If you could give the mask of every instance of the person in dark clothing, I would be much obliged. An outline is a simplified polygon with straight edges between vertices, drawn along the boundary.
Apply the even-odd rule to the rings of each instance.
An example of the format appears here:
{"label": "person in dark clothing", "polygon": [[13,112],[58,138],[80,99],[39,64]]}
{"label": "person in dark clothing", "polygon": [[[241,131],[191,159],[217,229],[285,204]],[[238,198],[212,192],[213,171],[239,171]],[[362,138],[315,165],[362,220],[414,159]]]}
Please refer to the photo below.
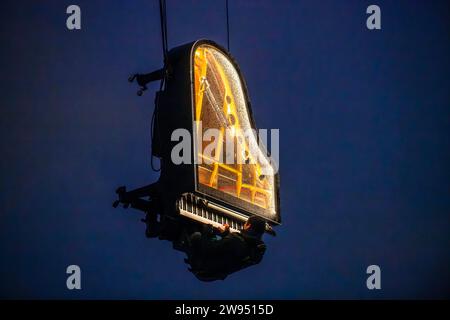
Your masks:
{"label": "person in dark clothing", "polygon": [[194,273],[200,280],[207,281],[222,280],[232,273],[252,265],[257,264],[262,260],[266,247],[262,239],[265,229],[265,221],[261,218],[257,216],[252,216],[247,221],[240,232],[230,232],[230,227],[226,224],[214,234],[214,228],[210,225],[204,225],[203,230],[192,234],[189,239],[190,247],[188,251],[188,259],[185,261],[191,265],[190,271]]}

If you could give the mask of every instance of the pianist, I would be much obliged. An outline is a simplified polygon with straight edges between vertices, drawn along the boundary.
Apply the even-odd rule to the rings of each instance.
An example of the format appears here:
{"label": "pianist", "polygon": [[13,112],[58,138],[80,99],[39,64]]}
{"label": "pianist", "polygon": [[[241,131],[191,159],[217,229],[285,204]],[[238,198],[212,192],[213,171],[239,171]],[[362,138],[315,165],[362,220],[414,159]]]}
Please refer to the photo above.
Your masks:
{"label": "pianist", "polygon": [[257,264],[261,261],[266,248],[262,239],[265,229],[265,221],[257,216],[250,216],[240,232],[230,232],[230,227],[226,224],[215,232],[211,225],[204,225],[202,232],[196,232],[191,235],[189,240],[190,247],[187,253],[188,257],[185,261],[191,265],[190,271],[194,273],[200,280],[207,281],[222,280],[232,273],[252,265]]}

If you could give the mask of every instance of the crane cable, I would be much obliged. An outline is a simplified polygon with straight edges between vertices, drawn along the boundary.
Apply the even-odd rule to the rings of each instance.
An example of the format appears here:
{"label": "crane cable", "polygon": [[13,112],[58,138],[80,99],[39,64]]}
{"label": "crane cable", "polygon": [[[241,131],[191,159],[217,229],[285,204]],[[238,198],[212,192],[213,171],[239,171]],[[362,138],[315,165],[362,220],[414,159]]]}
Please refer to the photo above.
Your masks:
{"label": "crane cable", "polygon": [[166,66],[168,53],[167,26],[166,4],[166,0],[159,0],[160,18],[161,27],[162,39],[162,45],[164,61],[164,65]]}
{"label": "crane cable", "polygon": [[[159,91],[156,96],[155,101],[155,105],[152,116],[151,123],[151,127],[150,129],[151,133],[151,137],[152,149],[153,149],[153,142],[154,130],[155,118],[156,118],[159,101],[159,96],[164,88],[165,80],[167,76],[168,62],[168,54],[167,25],[166,4],[166,0],[159,0],[160,21],[161,27],[162,51],[163,51],[164,75],[162,79],[161,79]],[[152,150],[151,159],[151,167],[153,171],[157,172],[161,170],[161,166],[157,169],[155,168],[153,160],[154,160],[153,151]],[[158,133],[158,140],[160,139],[160,135]],[[161,147],[161,144],[159,140],[159,147]]]}

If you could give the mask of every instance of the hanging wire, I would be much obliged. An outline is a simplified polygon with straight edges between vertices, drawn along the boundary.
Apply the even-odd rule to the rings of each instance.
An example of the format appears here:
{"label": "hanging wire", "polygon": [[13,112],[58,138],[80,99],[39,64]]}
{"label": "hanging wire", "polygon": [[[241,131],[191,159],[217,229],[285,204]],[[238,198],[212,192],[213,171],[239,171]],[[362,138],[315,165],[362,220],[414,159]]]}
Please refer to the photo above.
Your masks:
{"label": "hanging wire", "polygon": [[167,61],[168,50],[167,29],[167,24],[166,5],[166,1],[164,0],[159,0],[160,16],[161,27],[162,39],[162,45],[164,61],[164,65]]}
{"label": "hanging wire", "polygon": [[229,11],[228,0],[226,0],[226,14],[227,30],[227,46],[229,52],[230,50],[230,45],[229,28]]}
{"label": "hanging wire", "polygon": [[[161,79],[159,91],[156,98],[155,102],[155,106],[152,114],[151,125],[151,137],[152,149],[153,147],[153,141],[155,126],[154,126],[158,111],[159,100],[159,96],[164,87],[166,75],[167,75],[168,53],[168,41],[167,25],[166,4],[166,0],[159,0],[160,17],[162,46],[164,63],[164,77]],[[153,152],[152,150],[151,161],[151,167],[153,171],[157,172],[161,170],[161,167],[156,169],[154,165],[154,159]],[[158,140],[160,139],[160,135],[158,133]],[[161,144],[159,140],[159,148]]]}

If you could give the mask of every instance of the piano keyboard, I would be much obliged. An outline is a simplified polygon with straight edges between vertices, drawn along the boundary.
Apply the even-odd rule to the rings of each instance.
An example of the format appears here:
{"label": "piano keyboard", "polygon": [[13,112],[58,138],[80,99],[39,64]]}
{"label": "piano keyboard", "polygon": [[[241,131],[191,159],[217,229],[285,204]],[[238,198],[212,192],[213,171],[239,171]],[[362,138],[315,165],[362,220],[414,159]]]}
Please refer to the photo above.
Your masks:
{"label": "piano keyboard", "polygon": [[229,224],[231,232],[236,232],[241,230],[248,217],[238,213],[213,204],[190,193],[182,195],[178,202],[179,213],[184,216],[206,224],[211,224],[215,227],[219,227],[225,224]]}

